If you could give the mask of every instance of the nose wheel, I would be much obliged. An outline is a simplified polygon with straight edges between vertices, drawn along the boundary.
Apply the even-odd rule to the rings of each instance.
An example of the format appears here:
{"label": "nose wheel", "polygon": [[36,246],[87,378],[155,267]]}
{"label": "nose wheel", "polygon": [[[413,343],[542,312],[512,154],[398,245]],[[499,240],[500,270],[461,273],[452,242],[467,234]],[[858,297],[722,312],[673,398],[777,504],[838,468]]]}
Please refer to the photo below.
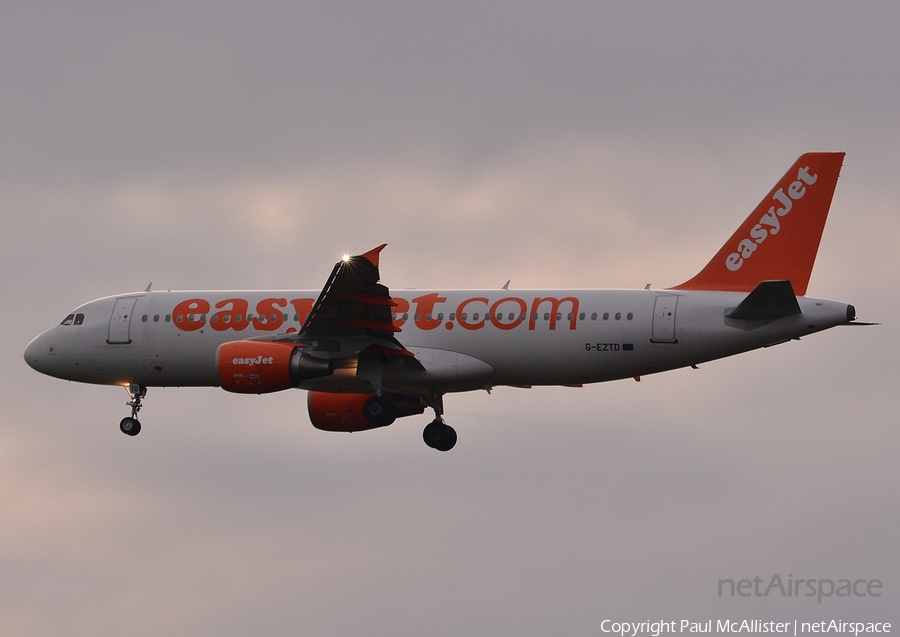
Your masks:
{"label": "nose wheel", "polygon": [[127,435],[132,436],[136,436],[141,430],[141,424],[137,419],[130,417],[125,417],[120,422],[120,430]]}
{"label": "nose wheel", "polygon": [[130,417],[123,418],[120,422],[120,430],[127,435],[131,436],[135,436],[141,432],[141,425],[137,417],[138,413],[142,407],[142,399],[146,396],[147,388],[137,383],[132,383],[125,387],[130,397],[130,401],[125,404],[133,409]]}

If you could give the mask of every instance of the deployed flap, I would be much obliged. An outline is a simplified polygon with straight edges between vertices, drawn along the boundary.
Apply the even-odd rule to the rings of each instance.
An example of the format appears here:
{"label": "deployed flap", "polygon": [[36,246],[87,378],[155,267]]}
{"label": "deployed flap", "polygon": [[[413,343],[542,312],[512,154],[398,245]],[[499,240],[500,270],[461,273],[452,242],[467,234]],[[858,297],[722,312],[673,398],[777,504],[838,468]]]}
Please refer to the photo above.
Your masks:
{"label": "deployed flap", "polygon": [[792,315],[801,314],[801,309],[798,303],[792,287],[790,281],[785,280],[781,281],[763,281],[735,308],[726,314],[727,318],[746,320],[761,320],[774,319]]}

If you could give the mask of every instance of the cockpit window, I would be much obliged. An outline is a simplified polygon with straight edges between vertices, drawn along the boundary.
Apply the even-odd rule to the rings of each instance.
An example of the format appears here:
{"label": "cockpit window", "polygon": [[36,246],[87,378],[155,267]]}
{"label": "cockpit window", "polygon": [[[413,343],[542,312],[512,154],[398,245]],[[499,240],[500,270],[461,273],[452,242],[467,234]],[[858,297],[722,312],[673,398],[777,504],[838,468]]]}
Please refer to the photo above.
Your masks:
{"label": "cockpit window", "polygon": [[84,313],[69,314],[60,324],[66,326],[77,325],[82,325],[84,321]]}

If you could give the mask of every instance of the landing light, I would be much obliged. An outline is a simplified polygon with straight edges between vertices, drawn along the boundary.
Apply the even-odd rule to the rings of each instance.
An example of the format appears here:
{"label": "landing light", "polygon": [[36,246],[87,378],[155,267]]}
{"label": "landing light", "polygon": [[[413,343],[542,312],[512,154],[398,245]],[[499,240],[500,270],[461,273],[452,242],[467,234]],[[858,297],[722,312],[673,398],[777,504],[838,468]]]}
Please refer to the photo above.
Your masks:
{"label": "landing light", "polygon": [[348,254],[344,254],[341,258],[344,263],[349,262],[350,258],[350,255]]}

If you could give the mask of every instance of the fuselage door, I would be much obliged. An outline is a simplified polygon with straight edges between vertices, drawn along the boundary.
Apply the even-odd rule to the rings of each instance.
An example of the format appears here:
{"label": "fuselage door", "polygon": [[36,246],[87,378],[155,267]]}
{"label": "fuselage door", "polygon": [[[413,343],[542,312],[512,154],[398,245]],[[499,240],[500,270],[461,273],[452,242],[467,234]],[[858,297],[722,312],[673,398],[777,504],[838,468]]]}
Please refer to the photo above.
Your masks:
{"label": "fuselage door", "polygon": [[136,297],[117,299],[111,316],[107,344],[127,344],[131,343],[130,334],[130,324],[133,311],[137,298]]}
{"label": "fuselage door", "polygon": [[675,333],[676,310],[678,295],[661,294],[657,296],[655,302],[652,329],[652,340],[655,342],[676,342]]}

